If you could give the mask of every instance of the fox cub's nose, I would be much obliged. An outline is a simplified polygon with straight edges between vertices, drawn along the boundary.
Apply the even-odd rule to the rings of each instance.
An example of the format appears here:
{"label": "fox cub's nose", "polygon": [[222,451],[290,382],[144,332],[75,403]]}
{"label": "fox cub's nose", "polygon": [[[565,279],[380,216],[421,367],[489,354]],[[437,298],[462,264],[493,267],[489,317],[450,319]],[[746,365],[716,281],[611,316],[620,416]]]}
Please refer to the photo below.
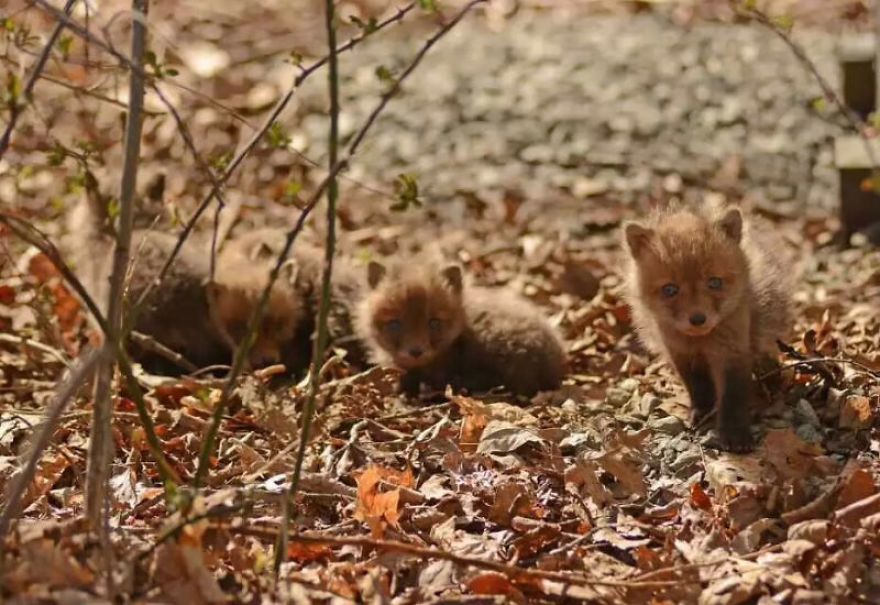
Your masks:
{"label": "fox cub's nose", "polygon": [[416,359],[420,357],[421,357],[424,352],[422,348],[418,347],[414,347],[410,349],[409,350],[409,354],[412,358]]}
{"label": "fox cub's nose", "polygon": [[702,313],[695,313],[690,316],[689,320],[692,326],[700,326],[706,323],[706,316]]}

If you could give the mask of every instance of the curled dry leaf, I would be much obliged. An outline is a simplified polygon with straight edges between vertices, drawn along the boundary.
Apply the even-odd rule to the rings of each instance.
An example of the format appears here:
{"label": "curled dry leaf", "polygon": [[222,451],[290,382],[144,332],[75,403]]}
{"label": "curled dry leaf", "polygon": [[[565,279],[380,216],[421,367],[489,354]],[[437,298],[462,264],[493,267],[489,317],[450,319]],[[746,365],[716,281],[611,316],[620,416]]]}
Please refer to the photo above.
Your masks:
{"label": "curled dry leaf", "polygon": [[408,488],[415,483],[410,469],[402,472],[377,466],[371,466],[357,477],[357,503],[354,518],[369,525],[374,537],[382,537],[387,523],[397,528],[399,521],[400,488],[394,489],[384,492],[379,491],[381,482],[388,483]]}
{"label": "curled dry leaf", "polygon": [[524,603],[528,602],[522,592],[515,587],[509,578],[499,573],[491,572],[486,572],[475,575],[466,582],[467,589],[470,593],[480,595],[504,595],[516,603]]}

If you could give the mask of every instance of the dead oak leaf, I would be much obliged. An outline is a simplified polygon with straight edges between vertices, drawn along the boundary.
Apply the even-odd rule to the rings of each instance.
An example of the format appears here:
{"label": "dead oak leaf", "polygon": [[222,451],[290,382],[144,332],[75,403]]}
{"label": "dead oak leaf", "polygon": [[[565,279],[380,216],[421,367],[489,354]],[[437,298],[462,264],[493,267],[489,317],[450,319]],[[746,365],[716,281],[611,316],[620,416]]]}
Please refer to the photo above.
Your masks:
{"label": "dead oak leaf", "polygon": [[168,602],[181,605],[201,605],[228,602],[212,572],[205,566],[203,551],[200,546],[191,542],[181,543],[166,541],[156,551],[152,573],[154,581],[161,590]]}
{"label": "dead oak leaf", "polygon": [[506,596],[516,603],[523,603],[527,602],[522,592],[515,587],[508,577],[502,574],[494,572],[484,572],[470,578],[466,584],[468,591],[473,594],[484,595],[502,595]]}
{"label": "dead oak leaf", "polygon": [[626,451],[618,449],[605,452],[595,460],[609,473],[614,476],[621,488],[628,494],[633,494],[644,498],[647,494],[647,487],[641,463],[630,458]]}
{"label": "dead oak leaf", "polygon": [[877,493],[877,488],[874,477],[871,473],[866,470],[860,468],[856,468],[849,473],[844,482],[837,500],[836,507],[841,508],[845,507],[853,503],[864,499]]}
{"label": "dead oak leaf", "polygon": [[29,585],[35,584],[46,587],[73,588],[85,588],[93,585],[95,578],[92,571],[81,564],[64,549],[60,548],[54,540],[41,538],[24,543],[16,562],[3,576],[3,586],[9,590],[24,592]]}
{"label": "dead oak leaf", "polygon": [[777,472],[783,480],[787,480],[803,478],[813,473],[820,471],[820,466],[816,459],[824,453],[821,447],[803,440],[791,429],[769,430],[762,446],[765,459]]}
{"label": "dead oak leaf", "polygon": [[357,477],[357,501],[354,516],[357,520],[368,524],[371,528],[374,537],[382,537],[386,523],[397,528],[399,521],[400,488],[396,488],[383,492],[379,491],[381,482],[410,488],[415,483],[410,468],[403,472],[378,466],[371,466]]}
{"label": "dead oak leaf", "polygon": [[38,470],[26,493],[21,505],[22,510],[49,492],[64,472],[71,464],[69,459],[65,456],[61,454],[44,456],[39,465]]}

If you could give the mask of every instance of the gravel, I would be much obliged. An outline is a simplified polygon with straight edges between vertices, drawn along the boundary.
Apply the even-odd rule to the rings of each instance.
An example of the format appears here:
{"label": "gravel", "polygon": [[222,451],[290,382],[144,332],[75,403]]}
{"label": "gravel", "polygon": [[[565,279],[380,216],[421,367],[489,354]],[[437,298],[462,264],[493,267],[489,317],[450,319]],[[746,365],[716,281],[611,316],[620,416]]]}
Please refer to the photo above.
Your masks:
{"label": "gravel", "polygon": [[[437,45],[406,84],[404,93],[390,104],[359,155],[353,173],[387,185],[401,172],[415,173],[427,198],[439,200],[467,192],[517,189],[534,198],[558,192],[586,200],[599,194],[630,202],[664,191],[730,190],[768,201],[799,201],[825,208],[835,202],[836,175],[831,165],[831,139],[842,131],[832,116],[820,115],[811,103],[821,92],[809,73],[773,33],[756,25],[736,26],[704,23],[685,30],[649,14],[625,19],[610,17],[563,20],[526,11],[500,32],[490,32],[479,22],[465,22]],[[400,31],[378,38],[343,58],[344,132],[351,133],[373,107],[383,86],[374,73],[380,64],[398,72],[416,52],[423,37]],[[305,86],[297,115],[288,117],[288,127],[307,144],[311,157],[324,154],[325,120],[324,83],[317,77]],[[809,30],[795,35],[829,81],[837,82],[831,35]]]}

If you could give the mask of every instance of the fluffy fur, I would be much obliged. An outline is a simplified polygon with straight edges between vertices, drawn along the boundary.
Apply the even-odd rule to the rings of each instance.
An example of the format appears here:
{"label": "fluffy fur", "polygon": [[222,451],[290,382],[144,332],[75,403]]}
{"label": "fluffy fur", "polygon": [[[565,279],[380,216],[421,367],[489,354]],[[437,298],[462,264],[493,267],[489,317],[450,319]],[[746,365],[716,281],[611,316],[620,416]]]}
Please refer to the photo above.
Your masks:
{"label": "fluffy fur", "polygon": [[[195,240],[188,240],[160,286],[153,288],[137,318],[133,329],[149,336],[200,367],[231,362],[231,354],[244,332],[245,325],[268,277],[268,272],[233,264],[219,265],[214,283],[209,284],[209,256]],[[77,228],[67,240],[76,270],[86,289],[105,314],[115,240],[83,204],[76,210],[70,224]],[[292,334],[303,313],[290,286],[282,283],[273,288],[263,324],[257,332],[249,359],[253,367],[280,361],[279,347]],[[137,230],[132,235],[132,259],[127,280],[127,301],[136,302],[155,279],[178,241],[176,236],[155,231]],[[151,372],[173,371],[168,362],[134,346],[133,353]]]}
{"label": "fluffy fur", "polygon": [[[287,280],[302,303],[300,322],[289,354],[299,360],[301,364],[307,364],[311,356],[312,340],[316,327],[315,322],[320,302],[321,284],[324,258],[322,250],[303,242],[296,242],[286,268]],[[354,334],[353,315],[354,304],[363,294],[363,283],[353,268],[345,261],[337,257],[334,262],[333,280],[331,286],[331,305],[328,320],[329,346],[345,350],[347,361],[355,367],[365,366],[366,354],[363,346]],[[274,264],[284,245],[286,234],[284,230],[275,228],[260,228],[243,234],[227,243],[219,257],[222,264],[247,262],[252,266],[266,267]]]}
{"label": "fluffy fur", "polygon": [[503,386],[517,394],[530,396],[539,391],[559,388],[565,373],[566,358],[560,338],[533,305],[502,289],[487,289],[465,286],[460,268],[456,266],[443,267],[425,259],[416,259],[387,268],[378,263],[369,263],[368,281],[371,291],[361,302],[357,316],[357,332],[367,344],[374,362],[399,368],[405,372],[401,386],[408,393],[417,392],[421,382],[436,388],[454,387],[477,391]]}
{"label": "fluffy fur", "polygon": [[653,351],[664,353],[675,367],[690,394],[694,419],[717,406],[719,431],[726,449],[741,451],[751,448],[750,411],[752,396],[751,372],[756,362],[773,354],[776,339],[785,337],[789,323],[787,287],[782,272],[755,242],[737,208],[716,211],[673,208],[656,214],[643,223],[628,222],[624,227],[625,240],[630,253],[629,298],[635,324],[644,343]]}

